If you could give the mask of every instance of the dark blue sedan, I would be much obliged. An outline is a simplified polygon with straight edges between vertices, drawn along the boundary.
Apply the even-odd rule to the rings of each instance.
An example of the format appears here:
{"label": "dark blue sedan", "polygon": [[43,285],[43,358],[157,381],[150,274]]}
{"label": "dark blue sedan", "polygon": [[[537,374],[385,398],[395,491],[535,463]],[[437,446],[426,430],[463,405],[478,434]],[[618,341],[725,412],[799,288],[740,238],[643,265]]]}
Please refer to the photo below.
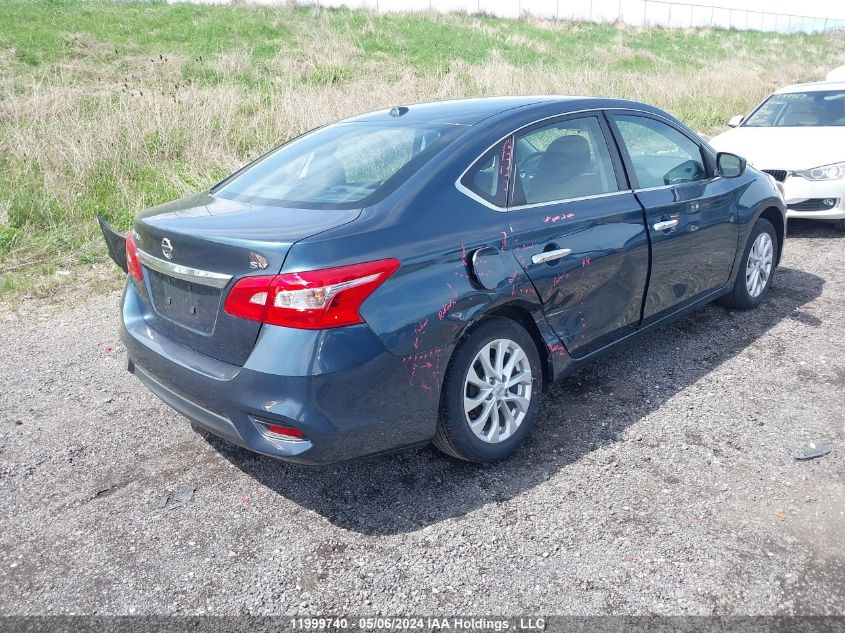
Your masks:
{"label": "dark blue sedan", "polygon": [[785,232],[785,206],[774,181],[728,153],[717,154],[688,127],[660,109],[634,102],[594,98],[516,97],[476,99],[414,105],[362,115],[312,131],[267,154],[206,192],[144,211],[124,238],[101,222],[112,257],[129,272],[122,300],[122,332],[130,369],[152,392],[203,429],[251,450],[292,461],[321,464],[431,443],[453,456],[482,463],[506,458],[523,442],[538,414],[547,385],[617,345],[715,299],[744,310],[764,301],[780,258]]}

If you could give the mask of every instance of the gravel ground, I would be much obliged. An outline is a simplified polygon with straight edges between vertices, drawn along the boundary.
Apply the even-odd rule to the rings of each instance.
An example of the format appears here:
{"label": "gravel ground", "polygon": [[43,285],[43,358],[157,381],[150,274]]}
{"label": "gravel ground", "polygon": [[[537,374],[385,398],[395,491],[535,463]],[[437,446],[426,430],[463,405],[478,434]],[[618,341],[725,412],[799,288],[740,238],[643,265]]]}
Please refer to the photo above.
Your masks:
{"label": "gravel ground", "polygon": [[[845,385],[845,238],[823,225],[793,225],[786,253],[767,304],[746,314],[711,305],[610,355],[552,388],[531,439],[515,458],[500,465],[480,467],[453,461],[430,449],[319,469],[274,462],[199,434],[128,374],[116,329],[118,293],[95,296],[73,307],[29,301],[0,315],[0,614],[223,614],[353,613],[494,614],[845,614],[845,434],[841,394]],[[833,452],[815,461],[798,462],[790,454],[816,439],[832,442]],[[189,501],[160,508],[161,497],[189,486],[197,489]]]}

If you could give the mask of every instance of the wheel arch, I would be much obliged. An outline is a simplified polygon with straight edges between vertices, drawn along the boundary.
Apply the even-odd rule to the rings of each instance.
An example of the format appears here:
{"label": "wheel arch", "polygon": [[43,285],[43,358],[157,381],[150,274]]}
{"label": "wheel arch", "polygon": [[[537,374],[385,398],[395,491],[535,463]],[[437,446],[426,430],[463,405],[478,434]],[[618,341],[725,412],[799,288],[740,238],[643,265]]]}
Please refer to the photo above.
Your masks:
{"label": "wheel arch", "polygon": [[783,250],[786,231],[785,221],[781,210],[773,206],[769,206],[758,215],[758,219],[763,218],[770,222],[774,227],[778,243],[777,246],[777,255],[776,264],[779,264]]}
{"label": "wheel arch", "polygon": [[537,352],[540,357],[543,381],[543,390],[547,391],[554,379],[555,373],[551,354],[539,327],[531,311],[526,307],[517,303],[512,302],[500,305],[478,316],[461,334],[459,340],[462,340],[481,324],[492,318],[506,318],[519,324],[528,332],[534,342]]}

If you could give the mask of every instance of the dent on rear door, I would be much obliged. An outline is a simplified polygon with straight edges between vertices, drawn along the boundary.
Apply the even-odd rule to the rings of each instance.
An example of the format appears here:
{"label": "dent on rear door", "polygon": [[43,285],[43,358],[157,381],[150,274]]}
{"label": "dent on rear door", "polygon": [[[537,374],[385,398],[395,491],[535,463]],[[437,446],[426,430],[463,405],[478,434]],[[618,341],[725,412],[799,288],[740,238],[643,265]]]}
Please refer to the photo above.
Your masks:
{"label": "dent on rear door", "polygon": [[[571,355],[578,357],[606,344],[638,326],[648,270],[649,247],[643,220],[642,209],[631,192],[621,192],[616,195],[550,205],[537,209],[514,211],[509,214],[513,237],[511,250],[516,259],[528,274],[542,300],[545,314],[551,326],[561,339]],[[547,250],[566,249],[572,253],[550,263],[534,263],[533,258]]]}

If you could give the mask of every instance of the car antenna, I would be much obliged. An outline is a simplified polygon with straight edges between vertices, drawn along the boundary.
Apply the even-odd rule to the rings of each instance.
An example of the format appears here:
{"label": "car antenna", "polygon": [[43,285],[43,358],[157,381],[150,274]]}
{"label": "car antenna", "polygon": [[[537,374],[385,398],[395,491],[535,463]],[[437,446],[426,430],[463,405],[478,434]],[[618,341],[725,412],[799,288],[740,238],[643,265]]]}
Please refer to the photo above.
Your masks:
{"label": "car antenna", "polygon": [[404,106],[394,106],[389,110],[389,115],[393,117],[399,117],[405,114],[409,111],[409,108]]}

